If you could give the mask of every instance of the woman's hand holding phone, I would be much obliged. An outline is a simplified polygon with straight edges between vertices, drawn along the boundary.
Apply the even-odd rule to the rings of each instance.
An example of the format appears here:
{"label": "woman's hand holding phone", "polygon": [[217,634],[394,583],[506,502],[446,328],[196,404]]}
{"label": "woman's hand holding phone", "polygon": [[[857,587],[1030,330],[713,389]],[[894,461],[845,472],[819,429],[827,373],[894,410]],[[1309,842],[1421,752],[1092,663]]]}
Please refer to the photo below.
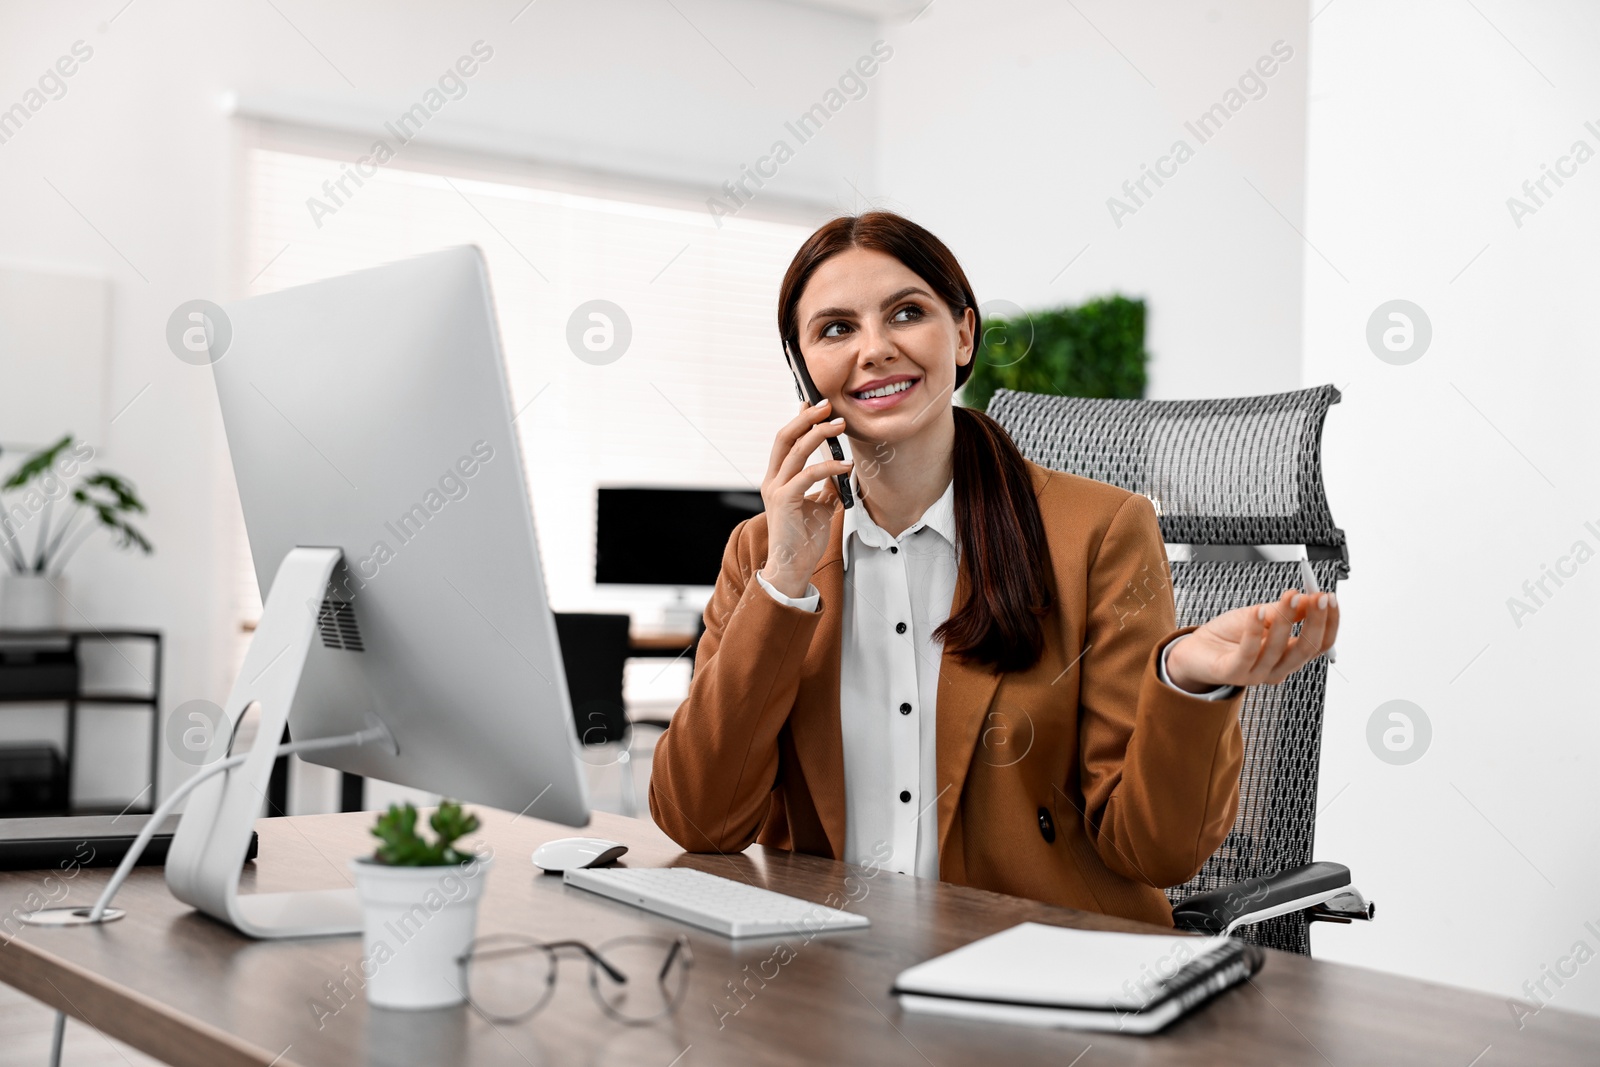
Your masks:
{"label": "woman's hand holding phone", "polygon": [[[778,430],[761,491],[767,517],[768,557],[760,575],[779,592],[791,597],[803,596],[829,541],[832,514],[840,498],[832,478],[852,470],[851,460],[827,459],[807,466],[807,459],[831,436],[838,436],[844,429],[843,419],[830,419],[831,405],[827,399],[816,405],[803,405],[798,415]],[[820,481],[823,489],[815,496],[806,495]]]}

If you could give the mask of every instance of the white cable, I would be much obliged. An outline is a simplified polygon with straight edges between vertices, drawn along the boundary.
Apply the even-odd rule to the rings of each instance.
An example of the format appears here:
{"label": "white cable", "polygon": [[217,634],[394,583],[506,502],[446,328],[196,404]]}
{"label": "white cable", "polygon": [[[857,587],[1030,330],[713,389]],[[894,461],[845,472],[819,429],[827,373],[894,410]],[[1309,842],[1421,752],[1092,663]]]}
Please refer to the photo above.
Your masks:
{"label": "white cable", "polygon": [[157,830],[178,803],[188,796],[196,787],[217,774],[239,765],[246,761],[251,755],[247,753],[226,759],[205,769],[180,785],[171,795],[156,808],[138,834],[90,912],[89,922],[99,922],[114,896],[128,876]]}
{"label": "white cable", "polygon": [[[230,757],[208,767],[183,783],[157,807],[139,833],[92,909],[88,918],[90,922],[100,922],[106,909],[136,864],[149,842],[175,806],[199,785],[217,774],[243,764],[254,752]],[[306,751],[360,745],[386,737],[388,732],[379,725],[351,734],[279,745],[273,757]]]}

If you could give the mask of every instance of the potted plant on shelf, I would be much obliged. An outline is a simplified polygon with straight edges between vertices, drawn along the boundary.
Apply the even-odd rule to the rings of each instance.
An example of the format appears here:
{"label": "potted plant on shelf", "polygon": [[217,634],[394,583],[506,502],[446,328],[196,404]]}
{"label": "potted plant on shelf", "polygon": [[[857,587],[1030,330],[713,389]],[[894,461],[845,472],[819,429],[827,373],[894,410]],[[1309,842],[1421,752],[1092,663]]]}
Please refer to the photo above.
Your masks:
{"label": "potted plant on shelf", "polygon": [[83,466],[95,456],[91,447],[67,434],[54,444],[27,457],[0,485],[0,629],[47,629],[61,626],[65,620],[62,570],[88,538],[103,529],[109,532],[120,549],[136,548],[149,555],[153,546],[130,521],[130,516],[147,511],[130,481],[105,470],[86,471]]}
{"label": "potted plant on shelf", "polygon": [[491,858],[456,848],[458,840],[480,828],[479,819],[452,800],[443,800],[428,822],[436,836],[429,842],[418,831],[418,810],[410,803],[390,806],[370,832],[381,842],[373,855],[351,861],[364,913],[363,959],[360,965],[370,1007],[417,1010],[452,1006],[464,1002],[464,986],[458,961],[467,951],[475,934],[478,904]]}

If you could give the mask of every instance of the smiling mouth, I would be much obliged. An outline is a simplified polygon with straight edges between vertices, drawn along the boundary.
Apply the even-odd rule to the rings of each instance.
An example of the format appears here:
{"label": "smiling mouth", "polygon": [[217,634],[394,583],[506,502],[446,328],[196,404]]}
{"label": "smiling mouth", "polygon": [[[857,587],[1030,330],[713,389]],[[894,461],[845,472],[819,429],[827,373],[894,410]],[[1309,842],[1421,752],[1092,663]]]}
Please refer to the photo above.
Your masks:
{"label": "smiling mouth", "polygon": [[917,383],[920,379],[913,378],[904,380],[879,387],[850,394],[855,398],[860,400],[890,396],[907,390]]}

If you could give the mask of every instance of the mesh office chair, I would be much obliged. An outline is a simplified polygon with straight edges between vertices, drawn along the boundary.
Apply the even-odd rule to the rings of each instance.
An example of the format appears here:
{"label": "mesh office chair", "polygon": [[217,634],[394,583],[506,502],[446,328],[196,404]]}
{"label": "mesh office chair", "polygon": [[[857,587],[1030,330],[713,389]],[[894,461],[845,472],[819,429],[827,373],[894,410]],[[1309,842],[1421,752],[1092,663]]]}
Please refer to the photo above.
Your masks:
{"label": "mesh office chair", "polygon": [[[1199,625],[1216,614],[1252,603],[1276,600],[1284,588],[1301,586],[1305,559],[1322,591],[1332,592],[1349,571],[1344,531],[1334,526],[1321,482],[1320,443],[1326,411],[1341,395],[1330,385],[1279,394],[1231,399],[1156,401],[1077,398],[999,390],[986,411],[1006,429],[1026,458],[1046,467],[1116,484],[1153,500],[1167,544],[1178,626]],[[1311,862],[1321,734],[1328,664],[1324,655],[1277,685],[1248,688],[1241,713],[1245,749],[1238,814],[1232,832],[1193,880],[1167,891],[1179,927],[1236,935],[1255,943],[1309,955],[1309,921],[1370,919],[1375,910],[1353,886],[1347,867]]]}

